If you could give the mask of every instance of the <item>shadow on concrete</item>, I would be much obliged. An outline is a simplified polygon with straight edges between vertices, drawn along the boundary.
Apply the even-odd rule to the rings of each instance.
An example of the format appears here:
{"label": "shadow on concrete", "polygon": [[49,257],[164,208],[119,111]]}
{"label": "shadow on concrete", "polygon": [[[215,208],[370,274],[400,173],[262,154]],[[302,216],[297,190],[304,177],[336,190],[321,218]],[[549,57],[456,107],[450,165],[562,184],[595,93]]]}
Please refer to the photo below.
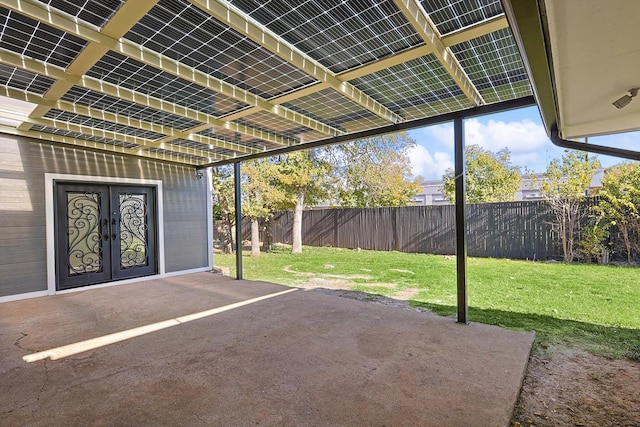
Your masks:
{"label": "shadow on concrete", "polygon": [[[633,360],[640,361],[640,335],[636,329],[602,325],[565,319],[539,314],[511,312],[502,310],[478,308],[469,306],[469,318],[473,322],[497,326],[517,331],[536,331],[536,337],[535,342],[544,344],[561,343],[569,345],[579,345],[592,351],[606,356],[623,357]],[[412,300],[402,300],[382,295],[350,290],[321,288],[314,288],[317,292],[363,301],[454,318],[458,309],[452,305],[445,305]]]}

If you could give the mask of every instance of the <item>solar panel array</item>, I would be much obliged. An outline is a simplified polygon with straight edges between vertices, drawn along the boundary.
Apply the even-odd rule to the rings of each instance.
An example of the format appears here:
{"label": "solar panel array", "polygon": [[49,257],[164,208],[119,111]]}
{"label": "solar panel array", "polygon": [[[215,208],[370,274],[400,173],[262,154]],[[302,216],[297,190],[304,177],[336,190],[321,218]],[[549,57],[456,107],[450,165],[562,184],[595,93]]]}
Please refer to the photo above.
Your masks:
{"label": "solar panel array", "polygon": [[[495,103],[531,95],[531,89],[516,45],[498,0],[236,0],[2,0],[0,8],[0,95],[45,106],[36,110],[16,129],[0,124],[0,131],[76,145],[198,166],[320,141],[328,138],[467,109],[482,103]],[[416,10],[438,40],[426,38],[415,18],[403,12],[405,4]],[[459,73],[444,57],[454,58],[464,73]],[[467,86],[480,93],[480,100],[468,95]]]}

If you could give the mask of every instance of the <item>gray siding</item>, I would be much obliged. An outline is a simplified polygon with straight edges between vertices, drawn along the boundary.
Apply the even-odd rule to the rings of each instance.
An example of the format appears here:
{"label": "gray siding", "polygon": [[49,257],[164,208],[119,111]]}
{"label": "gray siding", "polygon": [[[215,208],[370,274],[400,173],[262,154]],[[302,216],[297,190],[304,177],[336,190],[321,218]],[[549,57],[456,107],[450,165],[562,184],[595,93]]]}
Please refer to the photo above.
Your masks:
{"label": "gray siding", "polygon": [[24,138],[0,134],[0,296],[5,296],[46,290],[46,250],[45,173],[52,173],[157,180],[163,181],[165,253],[165,272],[172,272],[208,266],[207,229],[208,222],[206,180],[196,178],[192,168],[134,158],[86,151],[60,145],[43,144]]}

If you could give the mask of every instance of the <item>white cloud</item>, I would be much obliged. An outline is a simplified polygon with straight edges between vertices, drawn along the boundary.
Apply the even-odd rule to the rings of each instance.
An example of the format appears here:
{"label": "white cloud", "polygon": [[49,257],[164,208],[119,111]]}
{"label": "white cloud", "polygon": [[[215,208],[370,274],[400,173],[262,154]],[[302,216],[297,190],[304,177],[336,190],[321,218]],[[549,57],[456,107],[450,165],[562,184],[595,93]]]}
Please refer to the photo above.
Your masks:
{"label": "white cloud", "polygon": [[[506,147],[513,153],[530,151],[542,149],[548,141],[543,126],[528,119],[510,122],[496,121],[492,119],[485,123],[481,122],[478,118],[465,120],[465,145],[471,145],[476,144],[485,149],[495,152]],[[424,143],[428,142],[441,144],[453,148],[454,139],[452,123],[448,123],[424,128],[417,138],[423,140],[426,136],[426,141],[419,141]]]}
{"label": "white cloud", "polygon": [[502,121],[489,120],[487,123],[483,123],[477,119],[470,119],[465,121],[465,144],[469,145],[476,144],[485,149],[496,152],[506,147],[514,154],[519,153],[524,153],[542,150],[547,143],[548,139],[545,130],[541,124],[537,124],[527,119],[506,123]]}
{"label": "white cloud", "polygon": [[[540,171],[544,170],[551,145],[542,126],[528,119],[508,122],[498,121],[491,119],[485,122],[476,118],[465,120],[465,145],[476,144],[487,150],[496,152],[506,147],[510,150],[512,163],[521,166],[523,170],[525,166],[533,170]],[[412,132],[412,136],[417,140],[418,145],[412,152],[411,156],[412,164],[415,173],[419,173],[427,179],[439,179],[446,168],[453,167],[453,151],[454,139],[452,122],[428,127]]]}
{"label": "white cloud", "polygon": [[412,168],[412,172],[414,176],[420,175],[425,179],[430,180],[441,179],[441,178],[447,168],[453,168],[453,162],[449,153],[437,151],[432,155],[423,145],[416,145],[410,149],[409,156]]}
{"label": "white cloud", "polygon": [[441,144],[452,149],[454,144],[454,137],[453,126],[450,122],[445,124],[436,125],[423,128],[418,137],[419,140],[422,140],[424,134],[428,138],[428,142]]}

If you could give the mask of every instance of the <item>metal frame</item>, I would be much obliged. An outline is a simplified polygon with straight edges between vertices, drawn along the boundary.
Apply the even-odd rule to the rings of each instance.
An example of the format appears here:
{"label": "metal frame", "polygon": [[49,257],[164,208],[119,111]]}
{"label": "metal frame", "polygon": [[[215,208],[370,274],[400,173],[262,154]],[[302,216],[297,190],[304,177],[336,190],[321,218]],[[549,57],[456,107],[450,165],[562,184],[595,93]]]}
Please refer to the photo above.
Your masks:
{"label": "metal frame", "polygon": [[439,124],[452,121],[458,118],[468,118],[536,105],[533,96],[527,96],[497,103],[475,107],[465,110],[405,122],[348,134],[311,142],[295,146],[286,147],[272,150],[262,153],[244,156],[240,159],[229,159],[197,166],[196,169],[205,169],[211,167],[218,166],[249,160],[301,150],[324,146],[361,139],[365,139],[374,136],[409,130],[417,128]]}

